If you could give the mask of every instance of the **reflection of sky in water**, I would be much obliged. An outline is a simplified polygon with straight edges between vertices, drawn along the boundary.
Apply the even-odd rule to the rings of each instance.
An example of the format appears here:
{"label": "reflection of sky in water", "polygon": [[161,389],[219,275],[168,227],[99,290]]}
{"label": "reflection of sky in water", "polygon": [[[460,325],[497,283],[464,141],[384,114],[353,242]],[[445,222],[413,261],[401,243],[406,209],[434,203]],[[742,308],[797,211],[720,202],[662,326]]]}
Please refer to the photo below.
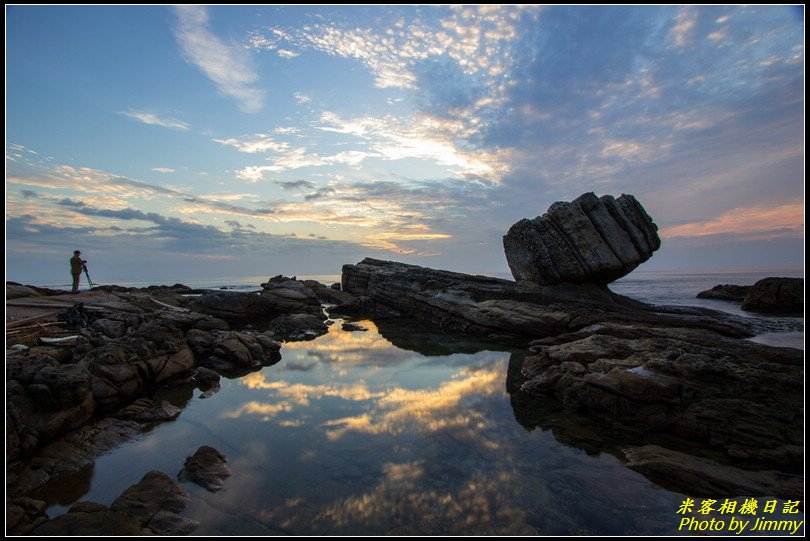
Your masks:
{"label": "reflection of sky in water", "polygon": [[[193,399],[176,421],[161,426],[96,461],[91,490],[80,499],[107,503],[152,468],[174,475],[199,445],[212,445],[228,456],[232,475],[216,495],[187,483],[193,501],[183,514],[200,522],[199,535],[324,534],[654,534],[673,533],[678,521],[674,512],[683,496],[662,490],[606,454],[588,455],[582,450],[559,443],[548,430],[527,431],[516,422],[505,383],[510,353],[485,351],[432,358],[397,348],[377,333],[374,323],[363,321],[369,332],[344,332],[337,323],[328,334],[313,341],[284,344],[280,363],[236,380],[222,380],[222,390],[209,399]],[[52,506],[51,516],[65,510]]]}

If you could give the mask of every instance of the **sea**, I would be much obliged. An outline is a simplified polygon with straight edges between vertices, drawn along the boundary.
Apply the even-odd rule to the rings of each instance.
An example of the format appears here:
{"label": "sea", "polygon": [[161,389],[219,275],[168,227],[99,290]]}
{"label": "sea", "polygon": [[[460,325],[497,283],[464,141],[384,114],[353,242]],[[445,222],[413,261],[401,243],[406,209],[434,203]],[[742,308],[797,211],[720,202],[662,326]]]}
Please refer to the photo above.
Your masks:
{"label": "sea", "polygon": [[[699,503],[707,498],[663,488],[625,466],[620,453],[601,444],[598,437],[551,401],[527,401],[518,388],[525,346],[508,347],[442,333],[420,322],[356,319],[367,331],[343,331],[337,318],[327,334],[309,341],[283,343],[280,362],[247,375],[222,379],[220,392],[206,398],[188,386],[158,393],[155,400],[168,400],[183,409],[177,419],[151,427],[133,440],[101,456],[91,466],[49,485],[34,496],[45,501],[50,517],[65,513],[75,501],[86,500],[108,504],[150,470],[161,470],[175,479],[186,458],[202,445],[211,445],[227,456],[232,474],[215,494],[191,483],[182,483],[192,498],[182,515],[200,523],[193,535],[624,535],[731,534],[731,530],[709,531],[708,518],[726,518],[715,513],[690,524],[678,510],[689,498]],[[638,271],[610,285],[611,290],[649,303],[702,306],[747,317],[762,317],[742,312],[735,303],[695,299],[696,293],[722,283],[748,285],[769,275],[803,277],[803,270],[698,273]],[[768,318],[774,331],[753,339],[771,345],[804,349],[803,318]],[[268,277],[247,277],[184,285],[247,291],[255,290]],[[339,281],[339,275],[299,276],[329,284]],[[801,514],[774,518],[805,519]]]}

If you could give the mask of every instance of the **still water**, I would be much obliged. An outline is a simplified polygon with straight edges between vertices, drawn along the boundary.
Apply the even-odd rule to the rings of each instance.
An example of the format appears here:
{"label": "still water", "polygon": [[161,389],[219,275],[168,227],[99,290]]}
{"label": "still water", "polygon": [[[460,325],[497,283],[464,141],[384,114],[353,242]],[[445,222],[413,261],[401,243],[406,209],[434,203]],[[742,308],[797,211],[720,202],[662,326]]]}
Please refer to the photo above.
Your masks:
{"label": "still water", "polygon": [[97,460],[48,511],[54,517],[79,499],[110,504],[117,495],[154,468],[175,476],[187,457],[201,445],[212,445],[227,456],[232,474],[222,491],[212,494],[193,484],[184,484],[193,497],[184,515],[202,523],[194,535],[329,534],[671,534],[678,524],[675,510],[684,496],[661,489],[594,445],[599,438],[583,426],[570,426],[552,403],[546,407],[520,395],[518,375],[525,349],[506,351],[394,322],[360,321],[369,331],[343,332],[339,319],[328,334],[311,341],[284,344],[280,362],[238,379],[223,379],[221,392],[202,400],[199,391],[177,391],[171,398],[185,409],[175,421],[163,424]]}
{"label": "still water", "polygon": [[[683,516],[675,513],[686,495],[665,490],[625,466],[613,453],[622,446],[603,441],[606,432],[563,414],[555,401],[529,397],[520,392],[520,371],[527,344],[497,345],[439,333],[409,321],[359,321],[368,331],[343,332],[338,319],[328,334],[311,341],[284,343],[279,363],[242,377],[222,380],[222,390],[204,400],[198,391],[183,387],[154,398],[169,400],[184,409],[177,420],[160,425],[98,459],[93,465],[45,493],[50,517],[63,513],[78,499],[108,504],[151,469],[161,470],[174,478],[188,456],[202,445],[211,445],[227,456],[232,475],[217,494],[185,482],[192,502],[182,514],[201,523],[194,535],[371,535],[375,534],[674,535]],[[613,291],[656,304],[693,304],[745,315],[733,303],[695,300],[694,294],[719,283],[752,283],[764,275],[692,275],[637,272],[611,285]],[[785,318],[783,331],[766,339],[778,345],[803,348],[803,319]]]}

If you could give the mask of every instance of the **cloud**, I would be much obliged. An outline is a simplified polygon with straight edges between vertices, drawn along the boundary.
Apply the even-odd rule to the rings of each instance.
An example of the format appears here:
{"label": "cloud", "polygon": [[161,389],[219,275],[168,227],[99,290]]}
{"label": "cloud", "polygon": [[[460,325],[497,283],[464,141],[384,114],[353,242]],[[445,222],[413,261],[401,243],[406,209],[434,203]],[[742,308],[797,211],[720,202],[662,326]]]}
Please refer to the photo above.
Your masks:
{"label": "cloud", "polygon": [[683,49],[692,41],[692,34],[697,22],[698,11],[693,7],[689,7],[683,6],[678,8],[678,12],[674,22],[669,32],[669,36],[678,48]]}
{"label": "cloud", "polygon": [[316,184],[310,181],[304,180],[299,180],[295,181],[285,181],[287,182],[278,181],[274,182],[281,187],[286,190],[294,190],[298,189],[305,188],[311,189],[316,187]]}
{"label": "cloud", "polygon": [[737,208],[722,214],[710,220],[679,225],[662,229],[660,233],[661,238],[698,237],[712,235],[731,234],[740,239],[753,238],[786,237],[784,236],[802,237],[804,232],[804,202],[797,200],[792,202],[778,206],[766,205],[743,208]]}
{"label": "cloud", "polygon": [[258,76],[252,66],[249,57],[244,49],[235,44],[228,45],[208,29],[208,9],[203,6],[179,6],[174,8],[177,16],[177,23],[174,28],[175,38],[188,62],[196,66],[210,79],[214,82],[222,93],[235,98],[244,112],[257,113],[263,108],[264,92],[254,87],[258,80]]}
{"label": "cloud", "polygon": [[155,125],[175,130],[186,131],[190,129],[190,125],[180,120],[169,117],[162,117],[155,113],[145,111],[129,110],[118,112],[123,115],[143,123],[151,125]]}
{"label": "cloud", "polygon": [[465,128],[462,124],[426,115],[417,115],[406,122],[391,115],[382,118],[372,117],[361,117],[350,119],[344,119],[332,112],[324,112],[320,118],[320,123],[317,128],[324,131],[352,135],[368,144],[369,152],[364,155],[354,154],[355,158],[377,157],[387,160],[397,160],[412,158],[428,160],[447,167],[462,177],[488,182],[497,183],[509,167],[507,161],[497,152],[461,150],[454,140],[462,137]]}
{"label": "cloud", "polygon": [[308,167],[319,167],[338,164],[357,165],[367,158],[370,154],[360,151],[344,151],[333,155],[321,156],[316,153],[310,153],[303,147],[289,149],[285,148],[278,155],[269,159],[274,165],[260,166],[249,166],[237,171],[235,176],[249,182],[256,182],[262,180],[265,172],[272,172],[276,173]]}
{"label": "cloud", "polygon": [[171,168],[163,167],[154,167],[156,168],[152,168],[149,170],[154,171],[160,173],[171,173],[175,172],[175,170]]}
{"label": "cloud", "polygon": [[228,146],[236,148],[239,152],[251,154],[270,151],[277,152],[285,151],[289,148],[289,144],[285,142],[278,142],[273,139],[271,135],[265,134],[255,134],[249,138],[245,137],[238,139],[234,138],[224,139],[213,139],[213,141]]}

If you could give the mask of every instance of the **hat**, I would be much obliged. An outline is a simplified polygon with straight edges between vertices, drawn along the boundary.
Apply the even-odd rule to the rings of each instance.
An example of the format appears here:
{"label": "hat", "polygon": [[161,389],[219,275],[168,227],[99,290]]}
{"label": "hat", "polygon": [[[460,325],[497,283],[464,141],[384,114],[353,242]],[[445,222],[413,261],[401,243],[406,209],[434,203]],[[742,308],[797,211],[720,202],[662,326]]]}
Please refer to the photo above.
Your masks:
{"label": "hat", "polygon": [[76,250],[75,249],[74,254],[80,254],[82,253],[78,250]]}

